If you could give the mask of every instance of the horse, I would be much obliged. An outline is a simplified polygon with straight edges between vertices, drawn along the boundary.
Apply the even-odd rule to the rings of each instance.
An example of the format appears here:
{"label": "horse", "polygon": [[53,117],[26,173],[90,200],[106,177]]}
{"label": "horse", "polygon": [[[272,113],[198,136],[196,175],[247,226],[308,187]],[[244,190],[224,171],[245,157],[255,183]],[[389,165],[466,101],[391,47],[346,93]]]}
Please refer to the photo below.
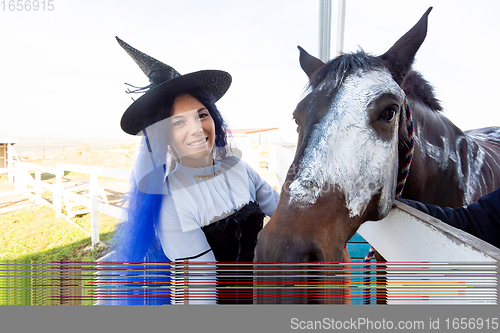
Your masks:
{"label": "horse", "polygon": [[[281,190],[281,197],[275,213],[258,236],[254,262],[341,262],[343,247],[364,222],[382,220],[393,207],[396,194],[404,184],[402,197],[436,205],[452,207],[466,206],[500,186],[500,128],[495,127],[466,131],[461,130],[442,114],[442,108],[435,96],[431,85],[417,72],[411,68],[416,53],[426,37],[430,7],[418,22],[385,53],[375,57],[362,51],[343,54],[326,63],[312,56],[300,47],[300,65],[309,77],[309,89],[293,113],[299,135],[296,153]],[[271,302],[283,303],[287,302],[298,303],[309,302],[306,294],[290,298],[278,295]],[[398,188],[398,173],[405,172],[407,177]]]}

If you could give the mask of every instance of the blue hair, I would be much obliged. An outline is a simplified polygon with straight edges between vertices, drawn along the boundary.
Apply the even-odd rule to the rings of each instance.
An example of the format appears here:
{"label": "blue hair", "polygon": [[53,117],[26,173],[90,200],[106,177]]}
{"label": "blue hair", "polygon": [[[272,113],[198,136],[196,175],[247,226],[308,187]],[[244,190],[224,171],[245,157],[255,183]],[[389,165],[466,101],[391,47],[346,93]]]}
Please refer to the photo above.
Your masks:
{"label": "blue hair", "polygon": [[[147,194],[139,191],[134,181],[133,187],[128,196],[127,219],[118,225],[114,240],[115,245],[113,261],[126,262],[128,271],[121,271],[120,274],[127,276],[126,281],[120,284],[129,287],[137,284],[140,289],[132,289],[128,288],[122,292],[122,300],[115,301],[111,304],[124,305],[158,305],[170,303],[169,290],[165,288],[150,288],[156,285],[164,286],[169,285],[169,279],[164,276],[169,274],[169,265],[143,265],[143,263],[159,262],[166,263],[170,261],[164,253],[158,235],[159,216],[162,202],[162,194]],[[135,269],[140,277],[134,276]],[[144,284],[151,287],[143,288]]]}
{"label": "blue hair", "polygon": [[147,194],[139,191],[135,183],[128,196],[127,219],[118,226],[115,236],[115,243],[116,245],[114,257],[119,261],[142,262],[154,262],[169,261],[163,251],[157,235],[159,217],[162,201],[162,194]]}

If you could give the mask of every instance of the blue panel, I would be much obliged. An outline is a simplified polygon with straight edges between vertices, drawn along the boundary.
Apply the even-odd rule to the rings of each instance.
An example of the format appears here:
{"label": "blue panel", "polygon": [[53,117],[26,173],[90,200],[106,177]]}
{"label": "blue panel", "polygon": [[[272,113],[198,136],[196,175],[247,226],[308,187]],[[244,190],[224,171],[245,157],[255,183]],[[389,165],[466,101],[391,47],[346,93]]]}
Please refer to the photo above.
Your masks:
{"label": "blue panel", "polygon": [[365,239],[360,235],[358,233],[354,233],[356,234],[347,242],[352,242],[367,243]]}
{"label": "blue panel", "polygon": [[369,251],[370,247],[371,247],[369,243],[361,236],[357,233],[355,233],[355,235],[348,241],[347,246],[348,252],[352,259],[364,259],[364,258]]}
{"label": "blue panel", "polygon": [[367,243],[348,243],[347,246],[348,252],[352,259],[358,259],[356,258],[364,259],[364,258],[369,251],[371,246]]}

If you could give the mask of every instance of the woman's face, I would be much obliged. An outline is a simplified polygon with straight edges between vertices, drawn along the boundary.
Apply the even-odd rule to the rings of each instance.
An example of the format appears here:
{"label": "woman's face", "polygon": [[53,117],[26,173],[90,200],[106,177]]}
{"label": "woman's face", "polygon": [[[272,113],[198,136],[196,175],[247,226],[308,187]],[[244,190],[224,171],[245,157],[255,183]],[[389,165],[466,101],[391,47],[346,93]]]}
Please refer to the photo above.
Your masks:
{"label": "woman's face", "polygon": [[211,154],[215,139],[215,127],[213,119],[204,105],[191,95],[180,95],[174,101],[172,108],[172,116],[169,118],[171,131],[171,145],[183,165],[191,167],[205,167],[213,164],[212,154]]}

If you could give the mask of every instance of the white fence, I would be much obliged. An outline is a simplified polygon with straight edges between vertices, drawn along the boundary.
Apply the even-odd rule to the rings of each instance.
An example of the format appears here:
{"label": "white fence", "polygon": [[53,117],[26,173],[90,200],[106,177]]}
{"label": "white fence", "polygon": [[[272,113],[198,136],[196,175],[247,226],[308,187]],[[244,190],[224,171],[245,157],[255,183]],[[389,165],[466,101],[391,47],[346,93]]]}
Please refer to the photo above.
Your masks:
{"label": "white fence", "polygon": [[494,262],[500,259],[500,249],[469,234],[404,204],[399,202],[395,202],[396,206],[385,219],[377,222],[366,222],[357,231],[389,261],[422,261],[445,262],[465,261],[472,262]]}
{"label": "white fence", "polygon": [[[388,262],[384,283],[387,287],[387,304],[497,304],[497,291],[498,279],[495,274],[496,264],[500,259],[500,249],[465,232],[448,225],[441,221],[397,201],[396,206],[385,219],[377,222],[366,222],[358,229],[358,233],[370,243]],[[401,295],[412,295],[411,299],[407,296],[402,298]],[[409,277],[409,272],[413,272],[413,276]],[[409,263],[406,267],[401,263]],[[402,276],[407,277],[402,281]],[[461,263],[467,264],[461,267]]]}
{"label": "white fence", "polygon": [[[62,217],[71,218],[77,214],[86,212],[90,212],[91,223],[90,230],[91,239],[93,247],[99,243],[99,227],[98,212],[121,219],[124,215],[124,209],[120,207],[108,204],[106,196],[103,187],[99,185],[99,177],[104,177],[128,181],[130,180],[131,174],[131,170],[67,164],[56,164],[56,168],[15,161],[14,160],[12,169],[9,169],[9,179],[13,179],[15,191],[0,192],[1,195],[23,194],[30,197],[34,202],[49,205],[55,210],[56,217]],[[70,171],[88,175],[90,181],[68,184],[63,182],[63,178],[65,171]],[[42,180],[42,172],[54,175],[55,183],[50,183]],[[89,208],[88,209],[76,211],[71,210],[74,206],[73,202]],[[47,191],[51,191],[52,203],[44,199],[41,195]],[[63,202],[66,208],[67,216],[62,214],[62,210]],[[79,194],[75,192],[88,192],[88,194]],[[34,171],[34,177],[30,173]]]}

